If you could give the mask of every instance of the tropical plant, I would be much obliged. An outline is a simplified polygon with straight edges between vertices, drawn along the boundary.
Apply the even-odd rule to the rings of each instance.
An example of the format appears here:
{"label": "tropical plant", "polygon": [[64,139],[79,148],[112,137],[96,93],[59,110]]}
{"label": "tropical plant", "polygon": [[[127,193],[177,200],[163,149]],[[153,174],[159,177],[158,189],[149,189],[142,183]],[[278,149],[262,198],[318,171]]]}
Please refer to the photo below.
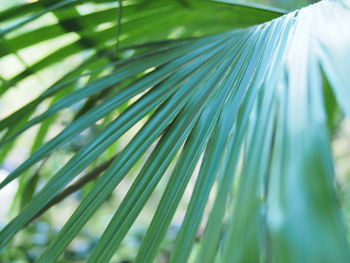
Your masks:
{"label": "tropical plant", "polygon": [[[72,56],[83,58],[80,64],[67,66],[66,74],[59,78],[36,98],[0,121],[0,129],[2,133],[0,160],[4,160],[22,134],[32,127],[39,126],[29,157],[0,183],[0,189],[15,180],[21,181],[18,192],[22,207],[19,214],[0,231],[0,246],[6,248],[16,234],[47,209],[87,182],[98,178],[73,214],[36,262],[55,262],[69,244],[145,153],[151,152],[86,262],[109,262],[169,167],[174,164],[159,203],[134,262],[153,262],[191,177],[196,180],[186,213],[171,252],[170,262],[206,262],[341,263],[350,262],[350,253],[344,219],[338,197],[330,141],[342,117],[350,115],[350,2],[346,0],[325,0],[302,9],[290,12],[257,4],[226,0],[155,0],[151,1],[131,0],[120,1],[102,0],[43,0],[10,8],[0,13],[2,26],[0,48],[1,57],[15,56],[25,67],[9,78],[2,77],[1,94],[5,94],[33,75],[44,77],[46,69],[63,65],[57,64]],[[41,187],[39,173],[35,172],[50,155],[88,129],[97,126],[97,133],[81,147],[71,159]],[[35,53],[36,61],[29,65],[20,54],[21,50],[73,33],[76,39],[44,56]],[[62,110],[73,106],[77,109],[69,124],[55,137],[48,139],[48,132]],[[140,128],[117,155],[113,145],[138,123]],[[47,14],[55,18],[49,24],[35,23]],[[199,241],[195,238],[202,223],[207,225]],[[197,241],[199,249],[193,254],[193,246]],[[93,170],[97,159],[103,163]],[[209,210],[207,218],[203,216],[205,208]]]}

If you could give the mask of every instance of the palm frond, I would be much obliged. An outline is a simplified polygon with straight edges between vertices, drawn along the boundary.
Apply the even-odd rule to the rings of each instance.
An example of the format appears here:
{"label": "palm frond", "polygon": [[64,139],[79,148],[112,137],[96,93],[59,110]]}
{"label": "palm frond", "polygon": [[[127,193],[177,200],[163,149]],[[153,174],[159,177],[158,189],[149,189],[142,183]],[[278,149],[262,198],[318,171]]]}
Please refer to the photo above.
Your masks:
{"label": "palm frond", "polygon": [[[115,1],[102,1],[110,4],[112,8],[101,10],[80,15],[79,7],[83,7],[85,3],[91,1],[76,1],[68,0],[55,3],[51,1],[40,1],[41,4],[35,3],[28,5],[27,17],[19,22],[11,22],[16,15],[21,14],[22,6],[16,7],[11,10],[7,10],[0,14],[0,21],[14,24],[3,29],[0,34],[3,38],[0,44],[1,56],[5,56],[42,42],[60,37],[73,32],[78,34],[79,39],[62,47],[34,63],[8,81],[8,85],[14,85],[29,76],[34,72],[38,72],[51,65],[60,61],[65,58],[75,54],[89,50],[96,55],[103,55],[105,50],[110,50],[111,46],[116,45],[116,35],[118,23],[117,14],[119,7],[115,5]],[[145,42],[161,40],[171,37],[180,37],[200,36],[204,34],[210,34],[232,30],[232,25],[238,27],[247,26],[263,22],[282,14],[283,10],[270,8],[260,9],[256,5],[237,3],[233,5],[223,2],[202,0],[189,2],[189,6],[184,8],[182,4],[175,0],[167,1],[157,1],[146,2],[142,1],[124,1],[123,7],[123,18],[120,25],[121,39],[119,47],[124,47]],[[24,25],[32,21],[49,12],[59,19],[57,23],[34,28],[28,32],[21,33],[6,37],[13,31],[20,28]],[[42,5],[42,10],[32,13],[37,8],[30,8]]]}
{"label": "palm frond", "polygon": [[[350,50],[350,34],[346,28],[350,23],[350,1],[325,0],[319,3],[276,18],[280,13],[248,4],[244,5],[231,1],[186,1],[189,6],[173,1],[138,2],[122,7],[126,19],[121,26],[129,33],[120,43],[121,47],[142,43],[146,40],[163,40],[177,27],[184,26],[188,31],[181,35],[187,39],[154,43],[130,57],[114,61],[105,58],[99,68],[87,63],[75,69],[39,97],[0,122],[0,130],[7,132],[0,143],[3,150],[15,141],[20,134],[79,101],[95,96],[108,89],[114,90],[113,94],[102,98],[102,103],[94,103],[54,138],[40,145],[35,152],[0,184],[2,188],[80,133],[136,96],[141,96],[105,127],[57,172],[18,215],[0,233],[0,246],[4,246],[71,182],[135,124],[146,118],[145,123],[103,174],[41,256],[36,262],[55,262],[60,255],[138,161],[152,145],[156,145],[86,262],[109,262],[171,164],[176,163],[134,262],[154,262],[162,242],[197,165],[200,166],[191,198],[169,262],[187,262],[192,254],[196,262],[287,262],[337,262],[341,263],[350,261],[350,255],[345,226],[336,194],[334,168],[330,146],[331,136],[329,126],[332,111],[327,105],[326,85],[345,116],[349,116]],[[74,45],[73,53],[92,48],[97,53],[112,48],[105,43],[116,36],[107,32],[94,32],[92,16],[100,23],[110,21],[118,7],[79,17],[76,13],[76,4],[84,1],[70,1],[60,8],[60,23],[72,17],[82,23],[81,30],[69,29],[80,34],[81,39],[93,39],[91,46]],[[40,3],[33,3],[27,11],[20,6],[2,13],[0,17],[13,18],[20,12],[31,16],[2,32],[6,34],[43,13]],[[103,67],[111,70],[104,74],[96,74],[97,78],[78,90],[71,86],[87,68],[99,72]],[[210,194],[215,197],[196,255],[192,251]],[[52,97],[54,102],[47,111],[28,120],[37,107],[46,99]],[[51,65],[50,58],[40,66],[31,66],[34,71]],[[47,29],[40,28],[25,34],[29,37]],[[61,30],[52,29],[50,37],[60,34]],[[71,53],[58,51],[61,59]],[[145,36],[149,27],[158,31]],[[15,51],[24,48],[26,44],[17,44]],[[275,18],[265,23],[244,28],[244,27]],[[10,40],[15,42],[24,35],[19,35]],[[209,17],[214,11],[219,17]],[[221,26],[211,26],[214,20]],[[173,13],[161,13],[163,9]],[[15,77],[15,83],[23,77]]]}

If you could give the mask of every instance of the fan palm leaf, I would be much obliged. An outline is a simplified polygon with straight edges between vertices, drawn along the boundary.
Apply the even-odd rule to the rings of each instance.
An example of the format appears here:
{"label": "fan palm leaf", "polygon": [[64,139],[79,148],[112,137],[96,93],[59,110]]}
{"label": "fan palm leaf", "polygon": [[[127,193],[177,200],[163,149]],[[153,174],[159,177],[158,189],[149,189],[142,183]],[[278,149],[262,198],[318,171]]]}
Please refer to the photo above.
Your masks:
{"label": "fan palm leaf", "polygon": [[[78,11],[78,6],[88,1],[42,1],[28,5],[26,9],[20,6],[1,12],[0,17],[7,21],[27,16],[2,30],[2,57],[63,33],[76,32],[80,40],[65,46],[30,66],[7,81],[3,88],[4,92],[30,75],[68,56],[88,50],[92,51],[84,63],[74,68],[37,98],[7,117],[0,121],[0,130],[4,132],[0,145],[7,152],[20,135],[34,125],[45,123],[62,110],[86,99],[90,102],[63,131],[51,140],[38,142],[29,158],[0,183],[3,188],[84,130],[118,110],[122,112],[99,131],[98,135],[80,149],[33,197],[28,204],[0,233],[0,246],[4,246],[78,176],[137,123],[144,120],[141,128],[100,177],[72,215],[36,262],[55,262],[65,249],[145,153],[151,149],[151,153],[86,262],[109,262],[171,164],[175,165],[134,262],[154,262],[163,240],[196,167],[200,167],[192,194],[170,258],[170,262],[188,262],[191,255],[194,262],[304,262],[350,262],[350,254],[345,225],[336,191],[334,166],[330,147],[334,107],[340,107],[343,116],[349,116],[350,50],[350,35],[346,26],[350,24],[350,3],[346,0],[327,0],[284,15],[284,11],[233,1],[158,1],[123,1],[122,18],[119,24],[115,22],[106,30],[96,31],[94,26],[112,21],[121,6],[82,15]],[[7,37],[47,12],[53,12],[60,22]],[[192,253],[210,194],[214,199],[197,253]],[[84,76],[94,74],[95,78],[82,87],[76,88],[77,81]],[[115,59],[116,40],[119,55],[125,50],[133,50],[131,57]],[[50,107],[40,115],[34,111],[48,99],[52,100]],[[165,38],[178,30],[180,39],[170,40]],[[326,91],[335,98],[330,108]],[[121,107],[137,96],[125,109]],[[119,26],[122,33],[114,39]],[[44,135],[50,127],[42,126]]]}

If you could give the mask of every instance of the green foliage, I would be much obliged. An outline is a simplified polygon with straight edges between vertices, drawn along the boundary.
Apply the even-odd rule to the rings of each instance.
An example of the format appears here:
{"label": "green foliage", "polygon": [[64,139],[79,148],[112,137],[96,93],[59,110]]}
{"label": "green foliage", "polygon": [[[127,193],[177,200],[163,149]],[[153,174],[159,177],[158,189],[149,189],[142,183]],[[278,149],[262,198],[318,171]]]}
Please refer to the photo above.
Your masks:
{"label": "green foliage", "polygon": [[[350,63],[350,35],[347,27],[350,23],[350,4],[348,0],[327,0],[287,14],[283,10],[234,1],[176,0],[130,1],[89,1],[83,0],[52,1],[44,0],[30,4],[16,6],[0,13],[5,26],[1,32],[0,53],[2,57],[17,53],[26,48],[74,32],[79,38],[50,53],[3,82],[0,92],[4,94],[30,77],[73,55],[79,54],[83,59],[79,66],[73,67],[35,99],[0,121],[1,141],[0,159],[4,160],[18,138],[31,127],[41,125],[30,156],[0,183],[0,189],[17,179],[21,181],[19,195],[25,206],[0,232],[0,245],[6,249],[15,235],[41,213],[45,207],[98,159],[115,156],[88,192],[70,218],[46,247],[36,262],[56,262],[66,248],[145,154],[151,152],[88,258],[87,262],[109,262],[168,170],[174,164],[158,205],[135,257],[135,262],[154,262],[191,177],[195,183],[182,225],[170,250],[170,262],[208,262],[339,263],[350,262],[350,253],[345,226],[335,186],[335,171],[330,145],[332,133],[341,117],[350,115]],[[46,181],[40,190],[37,183],[43,179],[30,172],[56,151],[66,145],[84,131],[97,125],[97,133],[79,146],[74,156]],[[45,139],[62,110],[78,107],[70,123],[53,139]],[[110,148],[141,122],[141,127],[118,155]],[[57,23],[21,30],[48,12],[56,17]],[[196,237],[201,224],[206,224],[205,230],[198,243]],[[46,111],[37,111],[45,102],[50,104]],[[84,15],[81,9],[93,5],[92,9]],[[209,210],[208,218],[204,221],[205,209]]]}

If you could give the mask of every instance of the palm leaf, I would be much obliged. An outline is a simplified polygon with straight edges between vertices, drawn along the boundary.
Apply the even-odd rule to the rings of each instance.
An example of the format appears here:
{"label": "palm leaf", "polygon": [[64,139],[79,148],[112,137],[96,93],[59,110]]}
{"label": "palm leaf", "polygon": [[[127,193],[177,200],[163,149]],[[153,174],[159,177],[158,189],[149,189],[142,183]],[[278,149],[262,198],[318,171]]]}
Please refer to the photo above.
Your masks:
{"label": "palm leaf", "polygon": [[[280,13],[259,6],[228,1],[186,1],[186,4],[168,1],[137,2],[123,5],[121,29],[128,29],[129,35],[120,39],[120,47],[136,51],[134,56],[113,61],[113,55],[105,57],[96,67],[94,57],[101,52],[111,51],[115,47],[105,44],[115,36],[105,31],[95,32],[90,18],[94,17],[100,24],[110,21],[117,8],[79,16],[76,7],[85,1],[69,1],[45,6],[46,1],[29,5],[27,10],[20,6],[3,12],[0,17],[10,20],[19,15],[28,17],[3,30],[4,36],[49,11],[54,11],[61,23],[18,35],[1,43],[4,47],[13,41],[29,38],[47,29],[52,33],[37,41],[62,34],[62,23],[65,32],[77,32],[84,41],[62,49],[52,54],[59,60],[71,54],[91,49],[96,53],[90,57],[91,62],[84,63],[46,91],[39,97],[0,122],[0,129],[6,132],[0,143],[3,150],[10,146],[22,133],[79,101],[90,98],[90,102],[62,132],[48,142],[38,142],[36,151],[0,184],[2,188],[25,173],[28,169],[69,141],[82,131],[110,114],[135,97],[140,96],[105,127],[101,127],[99,134],[78,151],[33,197],[28,204],[0,233],[0,244],[2,248],[70,183],[133,126],[141,120],[146,119],[142,127],[101,176],[73,214],[36,262],[55,262],[69,244],[138,161],[148,151],[152,152],[86,262],[109,262],[171,164],[175,165],[141,246],[135,258],[135,262],[154,262],[163,240],[196,167],[200,166],[190,201],[170,258],[170,262],[187,262],[191,256],[197,262],[311,262],[349,262],[350,258],[345,226],[336,194],[334,168],[330,146],[330,126],[335,107],[339,107],[346,117],[350,114],[349,70],[350,36],[346,28],[350,21],[350,5],[348,1],[325,0],[319,3],[276,18]],[[214,196],[204,233],[194,254],[193,250],[210,194]],[[154,42],[148,45],[128,47],[146,41],[163,40],[177,28],[182,26],[187,29],[180,36],[190,38],[174,41]],[[96,73],[96,79],[79,89],[74,89],[74,84],[86,70]],[[55,60],[47,56],[45,61],[29,66],[27,73],[49,67]],[[42,114],[30,117],[47,98],[53,98],[53,105]],[[6,48],[3,56],[37,42],[30,40],[26,43],[15,45],[13,50]],[[219,26],[210,26],[213,20],[206,17],[214,10],[221,10],[217,18]],[[16,83],[28,74],[23,72],[8,81]],[[81,23],[78,28],[67,27],[67,20]],[[143,35],[151,28],[158,29],[158,34]],[[172,11],[171,15],[157,13],[163,9]],[[335,98],[330,103],[328,93]],[[144,13],[140,11],[140,5],[146,9]],[[116,32],[115,23],[110,32]],[[273,19],[262,24],[245,27]]]}

